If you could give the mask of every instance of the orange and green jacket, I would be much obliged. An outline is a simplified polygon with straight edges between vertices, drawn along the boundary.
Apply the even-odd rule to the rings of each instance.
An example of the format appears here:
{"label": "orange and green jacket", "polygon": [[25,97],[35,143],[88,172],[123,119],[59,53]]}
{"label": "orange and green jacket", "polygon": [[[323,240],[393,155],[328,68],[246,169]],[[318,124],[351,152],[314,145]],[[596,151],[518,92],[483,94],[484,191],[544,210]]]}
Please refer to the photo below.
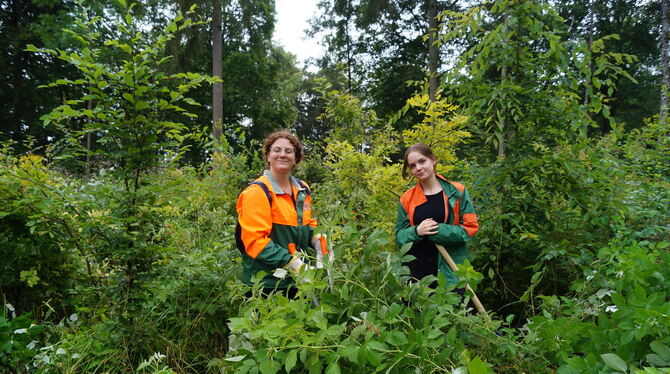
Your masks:
{"label": "orange and green jacket", "polygon": [[315,252],[310,243],[316,225],[316,220],[312,218],[311,205],[311,197],[307,188],[302,188],[295,177],[290,176],[295,202],[290,194],[284,193],[267,169],[262,176],[256,180],[265,184],[271,195],[272,205],[261,186],[253,184],[246,188],[239,196],[236,208],[241,229],[241,238],[245,248],[245,252],[242,256],[243,269],[242,282],[248,285],[252,285],[251,277],[262,270],[267,273],[262,280],[264,287],[269,288],[285,288],[295,283],[289,275],[283,279],[276,278],[272,275],[275,269],[286,265],[291,259],[294,252],[300,250],[313,256]]}
{"label": "orange and green jacket", "polygon": [[[428,237],[431,242],[444,246],[456,264],[462,264],[467,257],[467,248],[465,243],[469,241],[478,230],[479,226],[476,214],[468,193],[464,186],[460,183],[447,181],[443,176],[437,175],[443,189],[445,205],[445,211],[449,217],[446,223],[439,223],[438,233]],[[397,244],[400,248],[405,244],[419,241],[423,238],[417,234],[413,219],[415,208],[427,201],[421,186],[418,182],[415,187],[407,191],[401,196],[398,208],[395,231]],[[436,249],[435,254],[438,258],[438,269],[445,277],[448,284],[457,284],[459,280]]]}

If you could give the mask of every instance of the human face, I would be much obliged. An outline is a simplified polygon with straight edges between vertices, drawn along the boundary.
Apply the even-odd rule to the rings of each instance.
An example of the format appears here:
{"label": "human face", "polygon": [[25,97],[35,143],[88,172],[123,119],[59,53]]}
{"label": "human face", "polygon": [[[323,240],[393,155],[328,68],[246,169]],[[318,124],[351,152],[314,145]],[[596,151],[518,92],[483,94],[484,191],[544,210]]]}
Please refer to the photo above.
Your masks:
{"label": "human face", "polygon": [[271,144],[270,150],[266,157],[271,171],[274,174],[289,174],[295,164],[295,149],[292,143],[287,138],[280,138]]}
{"label": "human face", "polygon": [[436,159],[432,158],[424,155],[419,152],[414,151],[410,153],[407,157],[407,164],[409,167],[411,174],[415,177],[420,181],[426,181],[433,177],[435,174]]}

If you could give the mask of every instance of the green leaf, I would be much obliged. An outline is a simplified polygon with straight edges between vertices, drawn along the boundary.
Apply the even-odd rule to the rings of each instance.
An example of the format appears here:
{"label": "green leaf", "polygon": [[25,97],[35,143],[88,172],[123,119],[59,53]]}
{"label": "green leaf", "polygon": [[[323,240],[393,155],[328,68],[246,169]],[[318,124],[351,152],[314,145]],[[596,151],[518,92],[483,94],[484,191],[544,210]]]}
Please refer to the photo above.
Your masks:
{"label": "green leaf", "polygon": [[491,365],[483,361],[478,357],[480,356],[477,356],[469,362],[467,366],[468,370],[470,374],[485,374],[488,372],[488,368],[492,366]]}
{"label": "green leaf", "polygon": [[337,362],[332,362],[326,369],[325,374],[340,374],[341,372],[340,366],[339,366]]}
{"label": "green leaf", "polygon": [[667,361],[662,359],[663,358],[656,354],[648,354],[644,357],[648,363],[658,367],[662,367],[667,365]]}
{"label": "green leaf", "polygon": [[351,345],[347,345],[339,349],[338,351],[340,355],[346,358],[350,361],[355,364],[358,364],[359,360],[359,347]]}
{"label": "green leaf", "polygon": [[135,108],[136,110],[140,110],[144,109],[149,108],[149,103],[145,101],[139,101],[135,104]]}
{"label": "green leaf", "polygon": [[394,330],[389,333],[388,339],[387,341],[394,345],[399,346],[405,345],[408,341],[406,336],[402,331]]}
{"label": "green leaf", "polygon": [[622,372],[626,372],[628,367],[626,363],[617,355],[613,353],[607,353],[605,354],[601,354],[601,357],[607,366],[611,368]]}
{"label": "green leaf", "polygon": [[280,366],[279,366],[277,362],[269,358],[267,358],[260,363],[259,368],[262,374],[274,374],[279,371]]}
{"label": "green leaf", "polygon": [[365,358],[371,365],[375,366],[379,366],[381,364],[382,358],[380,354],[376,352],[372,349],[365,348],[360,350],[362,351],[365,356]]}
{"label": "green leaf", "polygon": [[297,361],[297,350],[291,350],[285,359],[285,369],[288,374],[295,366]]}
{"label": "green leaf", "polygon": [[661,357],[664,359],[662,360],[670,361],[670,348],[666,345],[662,343],[659,341],[655,341],[650,344],[650,348],[657,354]]}
{"label": "green leaf", "polygon": [[233,362],[238,362],[242,360],[247,356],[245,355],[238,355],[240,356],[236,356],[223,359],[226,361]]}

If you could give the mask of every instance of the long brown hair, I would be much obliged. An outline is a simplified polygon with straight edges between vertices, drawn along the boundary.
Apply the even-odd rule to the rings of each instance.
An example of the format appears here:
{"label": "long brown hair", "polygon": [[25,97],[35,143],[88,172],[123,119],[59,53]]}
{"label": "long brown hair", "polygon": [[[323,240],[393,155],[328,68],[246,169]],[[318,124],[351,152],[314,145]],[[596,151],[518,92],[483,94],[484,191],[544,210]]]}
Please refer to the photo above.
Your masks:
{"label": "long brown hair", "polygon": [[295,163],[296,165],[302,160],[303,156],[303,150],[302,145],[298,138],[288,131],[286,130],[279,130],[272,133],[266,137],[263,144],[264,156],[266,167],[269,167],[268,158],[272,145],[276,140],[283,138],[287,139],[293,145],[295,152]]}
{"label": "long brown hair", "polygon": [[402,176],[407,179],[410,174],[408,171],[409,167],[408,162],[408,155],[413,152],[418,152],[424,156],[434,160],[436,160],[435,156],[429,146],[424,143],[415,143],[407,148],[404,154],[404,159],[402,172]]}

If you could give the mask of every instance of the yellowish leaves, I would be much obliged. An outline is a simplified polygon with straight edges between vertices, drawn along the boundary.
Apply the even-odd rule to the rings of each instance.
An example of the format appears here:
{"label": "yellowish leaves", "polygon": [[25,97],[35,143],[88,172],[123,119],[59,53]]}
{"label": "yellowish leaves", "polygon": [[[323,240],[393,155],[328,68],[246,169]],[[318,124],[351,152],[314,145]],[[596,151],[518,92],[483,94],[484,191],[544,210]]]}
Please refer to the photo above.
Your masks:
{"label": "yellowish leaves", "polygon": [[454,113],[459,107],[450,103],[444,98],[438,96],[436,101],[431,103],[427,94],[417,94],[407,101],[408,105],[415,109],[424,116],[422,121],[402,133],[405,144],[410,145],[419,142],[425,143],[431,147],[438,161],[438,172],[445,173],[453,169],[457,159],[455,154],[456,146],[471,135],[468,131],[461,130],[468,117]]}

